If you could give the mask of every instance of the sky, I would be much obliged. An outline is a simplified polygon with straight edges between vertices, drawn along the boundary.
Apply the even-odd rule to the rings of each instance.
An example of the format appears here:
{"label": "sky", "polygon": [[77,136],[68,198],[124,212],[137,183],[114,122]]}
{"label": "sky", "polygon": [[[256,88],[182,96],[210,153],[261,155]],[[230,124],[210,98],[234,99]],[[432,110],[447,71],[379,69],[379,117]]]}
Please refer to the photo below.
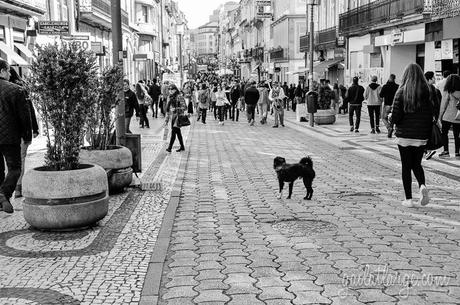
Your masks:
{"label": "sky", "polygon": [[212,14],[213,10],[217,9],[219,5],[227,2],[230,0],[177,0],[179,5],[179,9],[184,12],[188,21],[188,26],[191,30],[203,25],[209,21],[209,16]]}

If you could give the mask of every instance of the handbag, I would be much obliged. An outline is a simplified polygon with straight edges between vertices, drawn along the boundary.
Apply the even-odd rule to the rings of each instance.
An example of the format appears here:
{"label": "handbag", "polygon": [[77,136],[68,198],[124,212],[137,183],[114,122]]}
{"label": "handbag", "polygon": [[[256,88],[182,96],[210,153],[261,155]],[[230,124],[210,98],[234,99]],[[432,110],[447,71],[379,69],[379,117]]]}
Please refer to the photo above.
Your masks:
{"label": "handbag", "polygon": [[188,116],[183,114],[180,114],[178,117],[178,123],[179,127],[189,126],[191,124]]}
{"label": "handbag", "polygon": [[442,147],[443,147],[442,133],[436,121],[434,119],[432,123],[432,128],[430,137],[428,140],[426,147],[427,150],[436,150]]}

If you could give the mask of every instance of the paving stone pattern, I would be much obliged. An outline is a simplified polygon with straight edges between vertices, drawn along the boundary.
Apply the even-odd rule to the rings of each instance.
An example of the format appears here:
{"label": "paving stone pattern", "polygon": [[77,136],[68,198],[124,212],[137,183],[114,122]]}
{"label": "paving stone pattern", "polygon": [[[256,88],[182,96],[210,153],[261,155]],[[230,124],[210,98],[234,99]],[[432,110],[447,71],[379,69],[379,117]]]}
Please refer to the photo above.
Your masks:
{"label": "paving stone pattern", "polygon": [[[248,127],[244,122],[219,125],[210,119],[207,125],[196,124],[191,133],[191,145],[170,244],[161,282],[158,304],[426,304],[460,304],[460,221],[458,184],[443,176],[427,171],[428,184],[435,203],[422,208],[408,209],[399,205],[403,195],[399,165],[394,159],[362,151],[344,150],[330,141],[320,140],[323,136],[296,128],[273,129],[269,126]],[[292,199],[277,199],[277,182],[273,167],[273,157],[282,155],[289,162],[296,162],[306,155],[311,155],[317,175],[312,201],[304,201],[305,191],[301,181],[296,182]]]}
{"label": "paving stone pattern", "polygon": [[[151,153],[143,159],[149,161],[143,164],[147,169],[142,177],[154,183],[161,182],[164,187],[157,192],[132,189],[123,194],[111,196],[109,204],[109,214],[95,227],[83,231],[55,233],[37,231],[30,228],[23,219],[21,200],[14,200],[15,213],[10,215],[1,215],[0,232],[0,304],[138,304],[146,275],[150,258],[154,248],[166,206],[170,199],[172,190],[183,154],[178,153],[167,155],[161,154],[165,144],[152,138],[143,144],[143,151]],[[161,161],[161,166],[149,163]],[[188,136],[188,129],[185,129],[184,138]]]}

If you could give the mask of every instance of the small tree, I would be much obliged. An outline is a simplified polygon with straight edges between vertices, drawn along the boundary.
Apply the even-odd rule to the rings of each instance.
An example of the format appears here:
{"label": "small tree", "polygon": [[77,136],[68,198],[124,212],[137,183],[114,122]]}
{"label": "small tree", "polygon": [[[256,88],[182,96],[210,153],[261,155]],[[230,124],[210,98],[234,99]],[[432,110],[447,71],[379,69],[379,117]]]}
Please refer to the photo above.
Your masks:
{"label": "small tree", "polygon": [[327,85],[325,86],[320,86],[318,92],[319,95],[318,100],[318,109],[325,110],[331,109],[332,99],[334,99],[334,93]]}
{"label": "small tree", "polygon": [[94,93],[97,83],[97,73],[96,58],[93,53],[80,49],[75,44],[37,46],[37,55],[31,66],[31,73],[26,82],[32,99],[36,104],[38,110],[41,114],[45,124],[45,132],[47,139],[47,152],[45,158],[45,166],[50,170],[71,170],[79,168],[79,153],[85,130],[86,122],[95,102]]}
{"label": "small tree", "polygon": [[116,66],[106,68],[99,79],[97,93],[95,94],[97,97],[97,101],[94,106],[88,124],[90,148],[100,150],[106,150],[109,145],[115,123],[118,118],[116,112],[116,108],[120,102],[120,93],[123,88],[122,79],[123,81],[123,72],[120,66]]}

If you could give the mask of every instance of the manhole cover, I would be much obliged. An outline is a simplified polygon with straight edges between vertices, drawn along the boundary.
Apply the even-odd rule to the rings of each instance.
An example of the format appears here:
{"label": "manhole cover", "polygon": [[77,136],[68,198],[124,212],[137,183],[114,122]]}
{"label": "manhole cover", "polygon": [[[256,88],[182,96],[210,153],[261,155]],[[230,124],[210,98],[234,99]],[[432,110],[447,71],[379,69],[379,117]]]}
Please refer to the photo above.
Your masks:
{"label": "manhole cover", "polygon": [[292,220],[283,220],[272,223],[272,228],[281,233],[287,235],[294,235],[296,236],[300,235],[302,236],[314,234],[327,233],[337,230],[337,226],[329,222],[318,220],[303,220],[296,219]]}

